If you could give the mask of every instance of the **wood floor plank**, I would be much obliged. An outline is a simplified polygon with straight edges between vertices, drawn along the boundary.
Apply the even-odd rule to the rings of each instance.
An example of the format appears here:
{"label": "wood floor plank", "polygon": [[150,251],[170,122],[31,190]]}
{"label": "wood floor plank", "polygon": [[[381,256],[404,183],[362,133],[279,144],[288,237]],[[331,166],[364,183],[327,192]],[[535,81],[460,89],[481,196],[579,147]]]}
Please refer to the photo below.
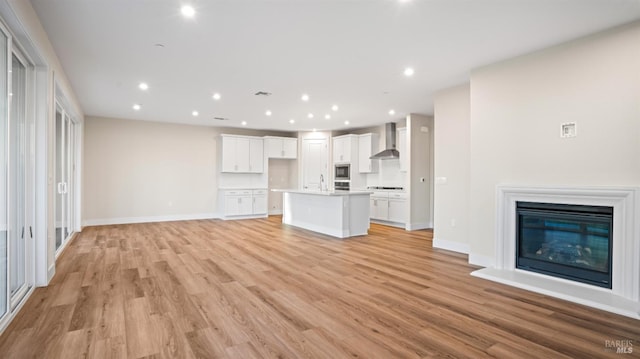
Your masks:
{"label": "wood floor plank", "polygon": [[14,358],[370,358],[579,358],[621,357],[604,346],[607,340],[629,340],[636,347],[640,341],[640,321],[470,276],[475,267],[468,264],[465,255],[432,248],[432,231],[406,231],[373,223],[368,235],[340,240],[282,224],[279,216],[269,218],[235,221],[204,220],[87,227],[73,238],[56,263],[56,274],[47,288],[37,288],[0,338],[0,357]]}

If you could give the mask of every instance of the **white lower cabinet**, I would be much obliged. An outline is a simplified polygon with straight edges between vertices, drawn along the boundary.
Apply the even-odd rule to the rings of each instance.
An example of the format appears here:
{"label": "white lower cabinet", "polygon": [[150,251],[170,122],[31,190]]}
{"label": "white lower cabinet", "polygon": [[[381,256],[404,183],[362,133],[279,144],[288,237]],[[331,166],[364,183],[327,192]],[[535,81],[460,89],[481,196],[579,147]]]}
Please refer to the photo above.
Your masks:
{"label": "white lower cabinet", "polygon": [[252,208],[253,214],[267,214],[268,207],[267,202],[267,190],[253,190],[252,197]]}
{"label": "white lower cabinet", "polygon": [[370,196],[370,218],[372,219],[391,222],[402,223],[407,223],[407,197],[406,193],[373,192],[375,193]]}
{"label": "white lower cabinet", "polygon": [[224,212],[221,216],[226,219],[231,217],[246,216],[250,216],[267,215],[267,191],[263,189],[243,189],[239,190],[224,190],[222,199]]}
{"label": "white lower cabinet", "polygon": [[370,197],[370,218],[375,219],[384,220],[388,220],[388,198],[374,197]]}
{"label": "white lower cabinet", "polygon": [[390,198],[388,202],[388,220],[392,222],[406,223],[407,219],[407,203],[406,199],[392,199]]}

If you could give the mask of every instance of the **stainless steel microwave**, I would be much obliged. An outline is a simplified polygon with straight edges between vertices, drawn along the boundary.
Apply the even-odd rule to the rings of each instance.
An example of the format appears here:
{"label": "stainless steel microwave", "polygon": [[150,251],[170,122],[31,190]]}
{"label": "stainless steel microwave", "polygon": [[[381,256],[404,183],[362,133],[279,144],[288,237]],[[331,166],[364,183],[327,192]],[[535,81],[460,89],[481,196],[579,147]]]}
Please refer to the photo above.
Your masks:
{"label": "stainless steel microwave", "polygon": [[350,180],[350,164],[338,164],[336,165],[335,166],[335,172],[334,179],[337,180]]}

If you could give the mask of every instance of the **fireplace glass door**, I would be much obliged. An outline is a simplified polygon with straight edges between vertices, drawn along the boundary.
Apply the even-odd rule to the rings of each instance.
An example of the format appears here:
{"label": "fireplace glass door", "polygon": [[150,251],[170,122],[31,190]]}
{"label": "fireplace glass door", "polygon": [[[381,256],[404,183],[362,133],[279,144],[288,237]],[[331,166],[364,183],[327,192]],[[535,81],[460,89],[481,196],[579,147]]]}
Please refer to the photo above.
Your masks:
{"label": "fireplace glass door", "polygon": [[524,202],[517,202],[517,243],[516,264],[517,268],[581,282],[611,289],[612,228],[613,222],[613,207]]}

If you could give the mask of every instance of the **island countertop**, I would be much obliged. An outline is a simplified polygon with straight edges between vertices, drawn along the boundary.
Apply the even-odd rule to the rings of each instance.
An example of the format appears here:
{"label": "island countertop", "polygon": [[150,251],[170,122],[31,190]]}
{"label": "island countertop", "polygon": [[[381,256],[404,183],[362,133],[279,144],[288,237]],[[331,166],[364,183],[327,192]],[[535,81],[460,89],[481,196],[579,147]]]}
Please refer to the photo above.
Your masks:
{"label": "island countertop", "polygon": [[315,190],[285,189],[272,189],[272,191],[283,192],[283,214],[282,219],[283,223],[340,238],[367,235],[369,227],[370,191],[341,191],[329,190],[325,191]]}
{"label": "island countertop", "polygon": [[290,189],[271,189],[272,192],[294,193],[299,194],[319,195],[324,196],[347,196],[370,195],[374,193],[372,191],[360,190],[352,190],[348,191],[342,190],[322,190],[324,191],[316,190],[312,190]]}

